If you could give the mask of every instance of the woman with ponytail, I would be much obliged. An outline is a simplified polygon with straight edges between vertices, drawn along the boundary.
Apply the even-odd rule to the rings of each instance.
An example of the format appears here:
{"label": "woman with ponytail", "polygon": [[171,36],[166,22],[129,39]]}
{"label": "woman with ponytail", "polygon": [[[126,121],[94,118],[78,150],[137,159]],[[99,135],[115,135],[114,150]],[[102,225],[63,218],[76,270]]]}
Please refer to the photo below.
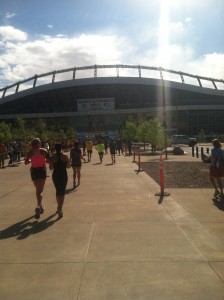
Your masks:
{"label": "woman with ponytail", "polygon": [[40,214],[44,214],[44,208],[42,203],[43,193],[44,188],[46,179],[46,163],[49,163],[50,159],[49,152],[48,154],[47,150],[41,147],[41,140],[38,138],[36,138],[31,141],[31,148],[29,152],[27,154],[25,158],[25,165],[31,164],[30,172],[31,178],[35,187],[36,191],[37,206],[35,210],[35,218],[38,219],[40,218]]}
{"label": "woman with ponytail", "polygon": [[63,218],[63,213],[62,208],[64,203],[65,191],[68,179],[67,173],[67,169],[65,169],[71,167],[68,156],[66,154],[62,153],[62,148],[60,143],[56,143],[58,144],[55,144],[55,149],[56,153],[51,157],[50,166],[49,165],[50,170],[53,170],[52,179],[55,186],[56,192],[57,207],[57,211],[59,218]]}

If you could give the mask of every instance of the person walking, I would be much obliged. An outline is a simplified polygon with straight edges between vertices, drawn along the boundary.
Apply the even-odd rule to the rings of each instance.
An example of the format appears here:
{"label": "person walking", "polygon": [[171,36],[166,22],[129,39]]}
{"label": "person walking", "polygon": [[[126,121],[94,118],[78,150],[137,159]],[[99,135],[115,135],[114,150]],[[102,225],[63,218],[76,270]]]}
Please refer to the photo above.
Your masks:
{"label": "person walking", "polygon": [[130,157],[132,154],[132,142],[129,140],[128,139],[127,145],[128,149],[128,153]]}
{"label": "person walking", "polygon": [[110,152],[112,161],[112,164],[117,162],[115,160],[116,148],[116,144],[114,140],[115,139],[111,139],[111,141],[109,145]]}
{"label": "person walking", "polygon": [[85,143],[85,147],[87,151],[88,162],[89,161],[90,163],[92,154],[93,143],[90,138],[88,138]]}
{"label": "person walking", "polygon": [[101,164],[103,160],[103,158],[105,148],[104,143],[103,143],[100,141],[99,141],[96,147],[97,150],[99,155],[100,161]]}
{"label": "person walking", "polygon": [[[224,175],[224,152],[221,145],[220,141],[218,139],[214,139],[212,142],[214,148],[211,151],[211,156],[210,175],[210,181],[212,184],[215,190],[214,195],[214,197],[217,197],[219,194],[223,200],[224,199],[223,190],[222,178]],[[219,190],[220,188],[220,192]]]}
{"label": "person walking", "polygon": [[46,179],[46,163],[50,163],[50,158],[49,154],[46,149],[42,148],[41,147],[41,140],[38,138],[36,138],[31,141],[31,149],[27,154],[27,155],[25,159],[25,165],[27,165],[31,163],[30,174],[31,174],[31,178],[35,187],[36,192],[37,206],[35,210],[35,218],[38,219],[40,218],[40,214],[44,213],[44,208],[42,202],[43,196],[43,192]]}
{"label": "person walking", "polygon": [[76,185],[76,178],[78,182],[77,186],[78,185],[80,185],[81,173],[81,168],[82,162],[81,164],[81,159],[85,161],[85,159],[82,154],[81,150],[79,147],[79,143],[75,141],[74,146],[70,151],[70,161],[73,171],[73,186],[75,189]]}
{"label": "person walking", "polygon": [[9,143],[8,148],[8,154],[9,158],[8,165],[11,166],[12,166],[14,161],[13,160],[13,148],[12,143]]}
{"label": "person walking", "polygon": [[121,152],[123,156],[123,141],[119,138],[117,141],[117,149],[120,157],[121,154]]}
{"label": "person walking", "polygon": [[105,154],[108,154],[108,148],[109,144],[107,139],[106,138],[104,142],[105,150]]}
{"label": "person walking", "polygon": [[5,160],[7,157],[7,149],[5,145],[1,140],[0,143],[0,168],[4,169],[5,167]]}
{"label": "person walking", "polygon": [[55,144],[55,150],[56,152],[51,158],[49,167],[51,171],[53,169],[52,178],[56,191],[57,209],[56,213],[57,211],[59,218],[63,218],[63,212],[62,210],[64,202],[65,195],[65,191],[67,184],[68,181],[67,168],[71,167],[68,156],[64,153],[62,153],[62,146],[59,142]]}
{"label": "person walking", "polygon": [[85,139],[83,141],[83,156],[86,156],[86,143],[87,139],[85,136]]}

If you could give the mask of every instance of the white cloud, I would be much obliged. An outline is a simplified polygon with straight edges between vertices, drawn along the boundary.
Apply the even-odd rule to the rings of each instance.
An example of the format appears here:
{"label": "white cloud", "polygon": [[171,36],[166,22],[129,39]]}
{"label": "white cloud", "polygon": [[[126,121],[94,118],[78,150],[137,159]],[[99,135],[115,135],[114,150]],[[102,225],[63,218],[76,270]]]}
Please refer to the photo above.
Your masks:
{"label": "white cloud", "polygon": [[53,28],[53,25],[52,24],[48,24],[47,27],[51,29]]}
{"label": "white cloud", "polygon": [[[0,35],[5,43],[0,42],[0,85],[4,86],[36,75],[56,70],[71,68],[77,66],[84,66],[98,64],[129,64],[162,67],[207,77],[222,78],[224,73],[224,53],[206,53],[196,60],[194,50],[190,44],[184,44],[177,40],[171,44],[168,44],[166,49],[169,60],[164,59],[163,64],[159,55],[158,46],[154,43],[150,43],[150,38],[155,38],[155,30],[152,30],[153,34],[147,36],[143,43],[139,45],[137,40],[113,34],[96,34],[92,35],[82,34],[77,36],[71,37],[59,34],[55,36],[45,35],[33,41],[29,40],[26,33],[10,26],[0,26]],[[182,36],[185,32],[183,24],[179,22],[170,24],[176,34]],[[142,31],[141,36],[145,36]]]}
{"label": "white cloud", "polygon": [[193,72],[198,75],[219,79],[224,79],[223,77],[224,71],[224,53],[209,53],[211,54],[206,54],[199,58],[198,60],[192,61],[187,64],[187,68]]}
{"label": "white cloud", "polygon": [[186,19],[185,17],[185,22],[188,23],[190,23],[192,21],[191,18],[192,17],[187,17]]}
{"label": "white cloud", "polygon": [[5,42],[6,41],[12,41],[10,40],[19,41],[25,41],[27,38],[27,34],[24,32],[20,30],[15,28],[12,26],[0,26],[0,34],[1,40]]}
{"label": "white cloud", "polygon": [[5,19],[10,19],[14,17],[15,16],[17,15],[14,13],[9,13],[8,11],[5,15]]}
{"label": "white cloud", "polygon": [[121,60],[121,50],[119,45],[123,45],[123,40],[119,38],[112,36],[86,35],[81,35],[77,37],[71,38],[65,36],[59,35],[54,37],[48,36],[43,36],[39,39],[34,41],[28,41],[17,43],[8,43],[3,54],[0,54],[0,64],[4,69],[0,77],[13,82],[27,78],[37,74],[48,72],[53,70],[57,70],[79,66],[97,64],[102,64],[119,63]]}

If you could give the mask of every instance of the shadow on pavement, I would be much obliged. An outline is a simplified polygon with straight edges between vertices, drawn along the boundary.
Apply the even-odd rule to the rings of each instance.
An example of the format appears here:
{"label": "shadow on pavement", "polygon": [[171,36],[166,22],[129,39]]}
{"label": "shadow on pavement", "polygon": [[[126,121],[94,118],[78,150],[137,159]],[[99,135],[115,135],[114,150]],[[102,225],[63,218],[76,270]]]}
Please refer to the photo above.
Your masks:
{"label": "shadow on pavement", "polygon": [[158,204],[162,204],[164,197],[163,195],[160,195],[160,197],[158,201]]}
{"label": "shadow on pavement", "polygon": [[224,211],[224,201],[223,200],[213,199],[212,199],[215,206],[219,209],[223,211]]}
{"label": "shadow on pavement", "polygon": [[57,215],[57,213],[55,213],[44,219],[39,222],[35,219],[32,223],[31,220],[35,217],[33,216],[32,216],[12,225],[7,228],[0,231],[0,240],[6,239],[10,238],[15,237],[19,240],[27,238],[28,236],[32,234],[36,234],[46,229],[51,226],[57,221],[60,219],[58,218],[53,220],[51,219]]}
{"label": "shadow on pavement", "polygon": [[76,188],[74,187],[72,188],[66,189],[65,194],[69,194],[75,192],[76,190]]}

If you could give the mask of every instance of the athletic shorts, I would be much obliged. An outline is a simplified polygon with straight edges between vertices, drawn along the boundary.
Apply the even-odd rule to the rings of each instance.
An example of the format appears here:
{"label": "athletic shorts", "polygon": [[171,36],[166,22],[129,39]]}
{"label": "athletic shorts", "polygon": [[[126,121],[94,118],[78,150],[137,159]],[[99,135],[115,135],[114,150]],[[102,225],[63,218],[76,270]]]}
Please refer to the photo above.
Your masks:
{"label": "athletic shorts", "polygon": [[80,168],[81,166],[81,164],[77,163],[76,164],[72,164],[72,167],[75,167],[78,168],[76,167]]}
{"label": "athletic shorts", "polygon": [[59,177],[54,175],[54,173],[52,176],[53,182],[55,186],[56,191],[56,195],[65,195],[65,192],[68,179],[67,174],[64,176]]}
{"label": "athletic shorts", "polygon": [[46,179],[46,168],[32,168],[30,169],[31,179],[33,180],[42,179]]}
{"label": "athletic shorts", "polygon": [[210,169],[210,176],[213,177],[224,177],[224,168],[218,168],[211,166]]}

